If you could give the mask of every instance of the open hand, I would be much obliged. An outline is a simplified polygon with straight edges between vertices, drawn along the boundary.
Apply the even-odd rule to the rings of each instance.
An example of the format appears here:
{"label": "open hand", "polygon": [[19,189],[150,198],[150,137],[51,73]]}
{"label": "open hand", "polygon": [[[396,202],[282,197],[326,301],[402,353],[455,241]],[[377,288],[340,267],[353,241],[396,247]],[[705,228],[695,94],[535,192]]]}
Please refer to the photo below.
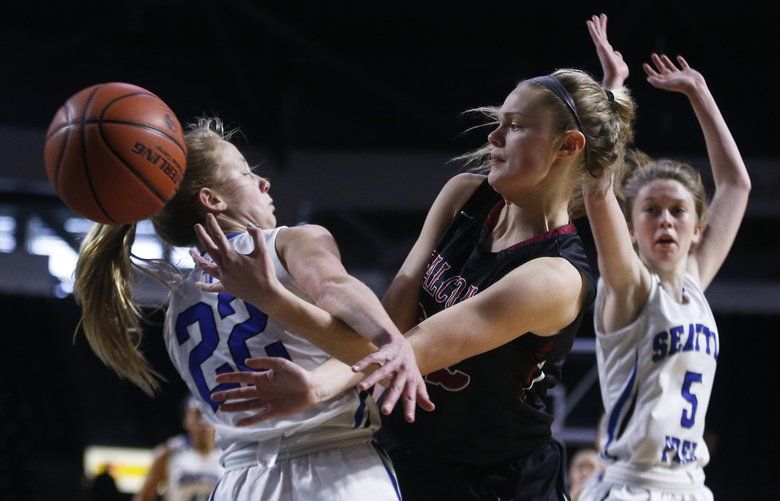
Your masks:
{"label": "open hand", "polygon": [[255,249],[250,253],[245,255],[234,250],[213,215],[208,213],[205,227],[199,223],[195,225],[196,234],[203,248],[211,258],[213,262],[208,261],[196,251],[191,252],[194,261],[204,271],[219,281],[212,283],[197,283],[200,289],[207,292],[227,293],[248,301],[262,310],[275,296],[282,286],[277,277],[261,229],[251,226],[248,231],[254,242]]}
{"label": "open hand", "polygon": [[253,415],[241,419],[236,422],[236,426],[247,426],[273,418],[292,414],[303,411],[319,402],[319,396],[316,390],[316,385],[310,372],[283,358],[277,357],[261,357],[246,360],[245,365],[259,372],[242,371],[220,374],[215,378],[218,383],[235,383],[246,385],[238,388],[216,392],[210,396],[214,402],[223,402],[218,409],[219,412],[235,412],[256,411]]}
{"label": "open hand", "polygon": [[386,379],[391,381],[389,386],[385,393],[381,408],[381,412],[387,415],[391,413],[399,398],[403,395],[403,403],[405,419],[410,423],[414,421],[416,405],[428,411],[434,411],[435,405],[430,401],[425,382],[418,368],[412,347],[404,337],[398,336],[380,347],[378,351],[362,359],[352,367],[354,372],[359,372],[374,364],[380,366],[377,370],[365,378],[359,385],[361,392]]}
{"label": "open hand", "polygon": [[586,21],[587,26],[595,47],[602,67],[603,75],[602,85],[607,89],[612,89],[621,87],[629,75],[629,69],[620,52],[614,49],[608,41],[607,32],[607,16],[601,13],[599,16],[593,15],[590,20]]}
{"label": "open hand", "polygon": [[679,64],[679,68],[673,63],[669,57],[664,54],[659,55],[654,53],[651,56],[653,66],[647,63],[643,63],[643,69],[648,76],[647,80],[653,87],[669,91],[682,93],[688,95],[694,92],[697,88],[705,83],[704,78],[699,72],[691,68],[682,56],[677,56],[677,60]]}

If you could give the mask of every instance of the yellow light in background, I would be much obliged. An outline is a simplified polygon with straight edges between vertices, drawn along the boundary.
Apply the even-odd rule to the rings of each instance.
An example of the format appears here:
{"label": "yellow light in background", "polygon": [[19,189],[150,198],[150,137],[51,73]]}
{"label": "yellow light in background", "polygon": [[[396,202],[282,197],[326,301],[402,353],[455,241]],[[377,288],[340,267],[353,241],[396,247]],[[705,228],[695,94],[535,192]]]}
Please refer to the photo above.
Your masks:
{"label": "yellow light in background", "polygon": [[101,446],[88,446],[84,452],[84,471],[87,478],[91,480],[108,468],[109,472],[114,479],[119,490],[125,493],[135,493],[139,491],[144,481],[153,459],[153,449],[147,449]]}

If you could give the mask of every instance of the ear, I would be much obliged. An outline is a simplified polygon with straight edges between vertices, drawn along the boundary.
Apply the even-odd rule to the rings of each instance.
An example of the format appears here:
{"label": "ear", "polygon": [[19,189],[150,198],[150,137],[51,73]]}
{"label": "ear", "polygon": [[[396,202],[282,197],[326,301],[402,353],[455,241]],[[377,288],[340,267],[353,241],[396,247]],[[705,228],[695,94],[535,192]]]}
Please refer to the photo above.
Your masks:
{"label": "ear", "polygon": [[576,130],[564,132],[563,139],[557,153],[558,153],[559,158],[565,158],[574,157],[584,150],[586,142],[586,140],[582,132]]}
{"label": "ear", "polygon": [[210,188],[204,187],[198,193],[198,200],[200,205],[204,212],[208,212],[218,214],[227,210],[227,205],[226,203],[217,192]]}
{"label": "ear", "polygon": [[702,225],[699,223],[697,223],[694,229],[692,241],[692,247],[696,247],[700,243],[702,232]]}

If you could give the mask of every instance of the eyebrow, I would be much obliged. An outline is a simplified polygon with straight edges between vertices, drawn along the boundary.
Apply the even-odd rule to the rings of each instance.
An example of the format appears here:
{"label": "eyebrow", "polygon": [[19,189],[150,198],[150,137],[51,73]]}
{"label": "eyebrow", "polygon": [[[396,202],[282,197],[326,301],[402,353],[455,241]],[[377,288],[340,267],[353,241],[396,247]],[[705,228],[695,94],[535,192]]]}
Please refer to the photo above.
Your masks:
{"label": "eyebrow", "polygon": [[509,110],[511,111],[499,111],[498,115],[501,116],[506,116],[519,115],[525,117],[531,116],[531,114],[518,111],[513,111]]}
{"label": "eyebrow", "polygon": [[[669,199],[674,202],[680,203],[684,203],[690,201],[690,200],[686,198],[668,197],[664,197],[662,198]],[[645,203],[646,202],[656,202],[660,199],[652,196],[648,196],[643,199]]]}

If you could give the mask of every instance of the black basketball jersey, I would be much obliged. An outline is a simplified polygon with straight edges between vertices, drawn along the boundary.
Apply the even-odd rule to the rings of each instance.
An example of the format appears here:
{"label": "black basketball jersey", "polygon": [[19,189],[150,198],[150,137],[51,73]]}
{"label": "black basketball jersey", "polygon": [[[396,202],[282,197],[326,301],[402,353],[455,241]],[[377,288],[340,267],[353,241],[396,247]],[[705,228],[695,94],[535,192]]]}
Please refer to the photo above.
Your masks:
{"label": "black basketball jersey", "polygon": [[571,223],[536,236],[496,253],[485,250],[485,244],[505,203],[502,197],[484,180],[450,224],[434,251],[421,284],[419,309],[421,320],[479,293],[514,269],[537,257],[563,257],[582,272],[588,287],[587,299],[577,319],[554,336],[543,337],[527,333],[502,346],[426,376],[427,390],[437,407],[434,412],[417,412],[415,424],[406,423],[399,408],[388,420],[387,447],[400,445],[435,457],[478,465],[487,465],[522,456],[542,445],[551,435],[552,416],[545,412],[542,396],[560,379],[560,365],[571,348],[584,311],[593,301],[595,290],[590,269],[575,227]]}

